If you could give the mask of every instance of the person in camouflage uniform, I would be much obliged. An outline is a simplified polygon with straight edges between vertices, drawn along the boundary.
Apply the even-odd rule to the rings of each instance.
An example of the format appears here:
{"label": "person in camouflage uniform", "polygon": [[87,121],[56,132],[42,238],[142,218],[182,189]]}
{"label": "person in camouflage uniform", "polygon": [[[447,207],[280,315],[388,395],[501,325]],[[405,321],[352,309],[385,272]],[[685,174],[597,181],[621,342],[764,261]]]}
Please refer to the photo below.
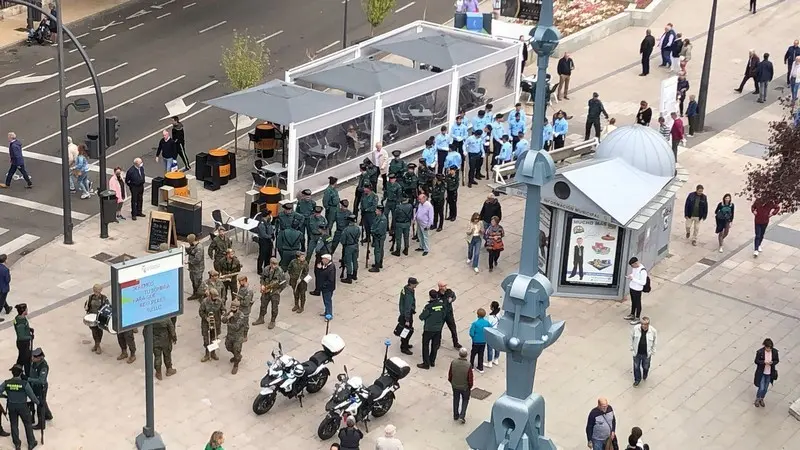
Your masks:
{"label": "person in camouflage uniform", "polygon": [[309,265],[303,252],[298,252],[296,257],[290,264],[288,268],[289,279],[289,283],[293,290],[294,304],[292,312],[302,313],[303,311],[306,300],[307,282],[303,279],[308,275],[309,269]]}
{"label": "person in camouflage uniform", "polygon": [[239,302],[239,309],[245,318],[244,342],[247,342],[250,324],[249,319],[252,306],[254,302],[254,292],[249,287],[248,277],[243,275],[238,277],[239,287],[237,295],[237,299]]}
{"label": "person in camouflage uniform", "polygon": [[259,316],[256,321],[251,325],[260,325],[265,323],[264,319],[267,311],[267,307],[271,305],[271,317],[268,325],[268,329],[273,329],[279,312],[280,295],[282,291],[286,286],[286,278],[285,274],[279,265],[277,258],[272,258],[268,267],[265,271],[261,278],[261,299],[259,312]]}
{"label": "person in camouflage uniform", "polygon": [[359,166],[360,173],[358,177],[355,192],[353,211],[353,214],[357,217],[359,210],[360,204],[364,189],[364,185],[371,183],[369,174],[366,164],[361,163]]}
{"label": "person in camouflage uniform", "polygon": [[328,187],[324,191],[322,205],[325,210],[326,223],[332,226],[336,219],[336,214],[340,199],[338,191],[334,188],[338,180],[335,176],[328,177],[329,183]]}
{"label": "person in camouflage uniform", "polygon": [[429,168],[425,162],[425,158],[421,158],[419,162],[417,173],[418,187],[419,190],[417,192],[429,193],[432,182],[435,175],[435,172]]}
{"label": "person in camouflage uniform", "polygon": [[[203,344],[205,353],[200,362],[206,362],[210,359],[219,360],[215,351],[209,352],[208,345],[219,338],[221,331],[221,320],[225,312],[224,302],[220,299],[219,292],[214,289],[208,289],[206,298],[202,300],[198,312],[201,319],[201,331],[203,338]],[[213,321],[213,326],[214,334],[212,337],[210,332],[212,328],[211,321]]]}
{"label": "person in camouflage uniform", "polygon": [[384,206],[379,205],[376,209],[376,216],[371,229],[372,239],[371,245],[373,247],[374,263],[368,271],[374,273],[380,272],[383,267],[382,265],[384,254],[384,248],[386,236],[388,229],[388,221],[384,213]]}
{"label": "person in camouflage uniform", "polygon": [[444,219],[444,210],[446,187],[444,181],[444,174],[437,174],[433,184],[430,189],[430,196],[433,207],[433,223],[430,229],[436,229],[438,233],[442,231]]}
{"label": "person in camouflage uniform", "polygon": [[219,264],[225,256],[227,250],[233,246],[231,239],[225,235],[225,230],[222,228],[218,228],[216,236],[212,240],[207,252],[209,257],[212,259],[214,269],[219,271]]}
{"label": "person in camouflage uniform", "polygon": [[229,313],[221,319],[227,326],[227,332],[225,340],[225,349],[234,355],[229,361],[234,364],[230,373],[234,375],[238,373],[239,364],[242,358],[241,352],[244,339],[246,335],[246,329],[247,319],[240,310],[240,302],[234,299],[231,303],[231,309]]}
{"label": "person in camouflage uniform", "polygon": [[364,193],[362,197],[360,206],[362,215],[362,224],[364,232],[364,237],[361,241],[361,243],[369,243],[371,239],[371,231],[372,225],[375,219],[376,212],[376,208],[379,204],[379,200],[376,194],[372,190],[372,185],[368,184],[364,186]]}
{"label": "person in camouflage uniform", "polygon": [[302,228],[300,229],[301,233],[306,234],[308,229],[309,221],[316,207],[316,202],[311,198],[312,192],[310,189],[303,189],[301,192],[297,202],[296,213],[302,216],[303,218]]}
{"label": "person in camouflage uniform", "polygon": [[220,292],[223,303],[227,302],[228,292],[230,292],[232,300],[235,299],[238,286],[236,278],[241,270],[242,266],[233,249],[229,248],[227,250],[225,258],[219,263],[220,278],[223,284],[223,290]]}
{"label": "person in camouflage uniform", "polygon": [[205,282],[202,291],[202,298],[206,297],[209,290],[212,289],[216,290],[218,292],[222,292],[224,288],[223,282],[220,278],[219,274],[220,273],[213,269],[208,272],[209,278]]}
{"label": "person in camouflage uniform", "polygon": [[323,213],[323,208],[320,206],[314,206],[314,214],[309,218],[307,227],[308,243],[306,247],[306,258],[308,261],[314,252],[317,246],[317,243],[321,235],[321,229],[320,225],[327,225],[327,221]]}
{"label": "person in camouflage uniform", "polygon": [[203,294],[201,287],[203,282],[203,274],[205,270],[204,257],[202,246],[197,243],[195,234],[189,234],[187,237],[187,241],[189,245],[185,250],[188,257],[188,268],[193,294],[186,300],[193,300],[202,298]]}
{"label": "person in camouflage uniform", "polygon": [[457,207],[459,180],[460,176],[459,171],[455,166],[451,166],[445,178],[446,199],[449,210],[446,220],[455,221],[457,216]]}
{"label": "person in camouflage uniform", "polygon": [[[107,297],[102,292],[103,286],[99,284],[95,284],[92,289],[93,293],[90,295],[85,304],[85,310],[87,314],[98,314],[101,308],[105,305],[110,303]],[[103,329],[98,325],[89,328],[91,329],[94,345],[90,351],[97,353],[98,355],[102,353],[100,346],[103,335]]]}
{"label": "person in camouflage uniform", "polygon": [[349,208],[348,210],[349,203],[347,199],[342,199],[340,202],[340,206],[336,213],[336,217],[335,221],[336,227],[333,237],[332,250],[330,254],[334,254],[341,241],[341,237],[342,233],[349,223],[349,217],[354,214]]}
{"label": "person in camouflage uniform", "polygon": [[403,189],[403,194],[405,198],[416,199],[418,188],[419,181],[417,176],[415,172],[417,167],[415,163],[410,163],[406,166],[407,170],[402,176],[400,183]]}
{"label": "person in camouflage uniform", "polygon": [[173,344],[177,343],[177,337],[174,325],[170,319],[164,319],[150,325],[152,328],[155,377],[159,380],[162,380],[162,357],[163,362],[166,367],[166,376],[173,376],[177,371],[173,368],[172,361],[172,348]]}

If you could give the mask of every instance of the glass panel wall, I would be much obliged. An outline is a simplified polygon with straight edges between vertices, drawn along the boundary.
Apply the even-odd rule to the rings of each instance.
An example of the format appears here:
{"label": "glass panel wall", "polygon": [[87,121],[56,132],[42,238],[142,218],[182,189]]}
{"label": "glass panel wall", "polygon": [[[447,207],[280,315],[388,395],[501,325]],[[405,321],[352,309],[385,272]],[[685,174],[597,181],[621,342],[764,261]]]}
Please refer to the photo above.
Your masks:
{"label": "glass panel wall", "polygon": [[[491,66],[472,74],[460,78],[458,113],[467,114],[481,108],[486,104],[508,96],[514,94],[515,59],[512,58],[502,63]],[[494,112],[500,112],[496,107]]]}
{"label": "glass panel wall", "polygon": [[329,169],[361,156],[369,154],[371,150],[372,134],[372,114],[370,113],[299,138],[298,143],[298,166],[297,181]]}
{"label": "glass panel wall", "polygon": [[385,107],[383,111],[383,119],[384,127],[382,140],[385,147],[421,134],[425,136],[421,143],[431,134],[435,134],[434,130],[447,123],[448,109],[449,85],[440,88],[394,105]]}

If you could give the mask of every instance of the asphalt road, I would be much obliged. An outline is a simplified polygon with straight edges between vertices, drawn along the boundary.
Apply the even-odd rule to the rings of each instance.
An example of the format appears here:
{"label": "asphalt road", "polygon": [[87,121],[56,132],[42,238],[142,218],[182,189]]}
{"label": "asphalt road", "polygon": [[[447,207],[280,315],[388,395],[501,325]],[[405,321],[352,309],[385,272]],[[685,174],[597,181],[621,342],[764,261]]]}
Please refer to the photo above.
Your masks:
{"label": "asphalt road", "polygon": [[[120,141],[109,149],[108,168],[129,167],[134,157],[143,157],[148,176],[160,174],[162,166],[154,161],[154,151],[163,129],[169,126],[165,103],[182,97],[187,105],[196,103],[182,118],[186,131],[187,151],[192,161],[196,154],[232,141],[230,113],[198,103],[230,92],[220,62],[222,49],[230,43],[235,29],[264,38],[271,55],[270,74],[266,79],[283,78],[284,70],[308,61],[307,52],[320,56],[341,49],[343,10],[342,0],[309,0],[289,1],[240,0],[233,2],[206,0],[135,1],[86,19],[70,27],[91,58],[105,92],[104,97],[106,114],[120,118]],[[56,48],[51,46],[19,47],[5,49],[0,55],[0,135],[13,130],[23,144],[26,167],[33,179],[34,189],[25,189],[23,180],[15,180],[10,188],[0,190],[0,253],[8,253],[11,261],[60,235],[62,231],[58,91],[57,77],[33,83],[8,84],[26,75],[40,76],[56,73]],[[65,45],[66,86],[68,92],[91,86],[91,81],[73,42]],[[87,133],[97,133],[96,108],[93,91],[83,95],[93,104],[88,113],[69,112],[69,134],[77,144],[83,141]],[[426,1],[398,0],[396,10],[375,33],[380,33],[421,18]],[[348,40],[367,37],[370,31],[358,0],[349,2]],[[72,194],[73,220],[75,224],[100,211],[97,197],[84,200]],[[429,2],[427,16],[430,21],[443,22],[452,17],[452,2]],[[99,174],[94,160],[94,172],[90,177],[97,186]],[[0,171],[4,176],[8,166],[1,156]],[[0,147],[0,153],[7,154],[7,147]]]}

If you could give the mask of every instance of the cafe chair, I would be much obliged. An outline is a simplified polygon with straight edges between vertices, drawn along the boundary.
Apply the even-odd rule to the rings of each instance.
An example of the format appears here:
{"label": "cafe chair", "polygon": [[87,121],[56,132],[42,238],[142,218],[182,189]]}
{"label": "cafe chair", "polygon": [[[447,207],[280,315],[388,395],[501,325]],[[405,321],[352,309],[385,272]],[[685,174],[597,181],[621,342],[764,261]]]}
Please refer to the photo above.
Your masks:
{"label": "cafe chair", "polygon": [[254,169],[260,174],[266,177],[267,177],[266,169],[265,168],[266,166],[266,162],[262,159],[256,159],[253,164],[254,165]]}
{"label": "cafe chair", "polygon": [[217,209],[212,211],[212,218],[215,224],[215,228],[221,228],[226,231],[230,231],[233,227],[229,224],[234,218],[223,210]]}
{"label": "cafe chair", "polygon": [[250,148],[255,149],[256,145],[259,141],[260,140],[256,137],[255,133],[248,133],[249,141],[249,145],[253,146]]}
{"label": "cafe chair", "polygon": [[257,188],[259,189],[267,185],[267,179],[261,172],[255,171],[251,173],[252,177],[253,181],[252,180],[251,191]]}

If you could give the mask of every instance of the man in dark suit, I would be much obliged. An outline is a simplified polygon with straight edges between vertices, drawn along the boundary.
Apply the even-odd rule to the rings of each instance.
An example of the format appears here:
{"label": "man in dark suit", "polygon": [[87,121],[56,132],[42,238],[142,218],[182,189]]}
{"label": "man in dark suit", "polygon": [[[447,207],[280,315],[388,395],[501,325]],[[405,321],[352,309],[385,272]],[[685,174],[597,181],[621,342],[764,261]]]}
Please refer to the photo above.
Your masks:
{"label": "man in dark suit", "polygon": [[646,35],[643,39],[640,45],[641,63],[642,67],[642,71],[639,76],[647,76],[650,71],[650,58],[656,43],[655,39],[652,35],[650,29],[646,30]]}
{"label": "man in dark suit", "polygon": [[[0,254],[0,310],[6,314],[11,313],[12,307],[7,302],[7,297],[10,291],[11,274],[9,268],[5,265],[7,258],[7,254]],[[4,319],[0,317],[0,322],[4,321]]]}
{"label": "man in dark suit", "polygon": [[579,279],[582,280],[584,273],[583,274],[584,255],[583,238],[578,237],[576,241],[573,251],[573,268],[569,278],[575,277],[576,273],[579,275]]}
{"label": "man in dark suit", "polygon": [[139,217],[146,217],[142,212],[143,200],[143,195],[145,180],[145,174],[143,164],[141,158],[136,158],[133,165],[126,171],[125,182],[129,188],[131,195],[131,218],[135,221]]}

